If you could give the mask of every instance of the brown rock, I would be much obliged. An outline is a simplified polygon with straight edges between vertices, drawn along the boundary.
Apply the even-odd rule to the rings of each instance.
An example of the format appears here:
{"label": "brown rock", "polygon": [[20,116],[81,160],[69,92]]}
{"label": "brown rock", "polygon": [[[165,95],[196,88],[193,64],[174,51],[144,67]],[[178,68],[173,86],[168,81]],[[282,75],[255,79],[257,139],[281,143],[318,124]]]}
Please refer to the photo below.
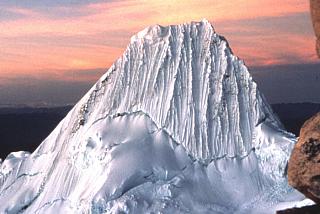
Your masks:
{"label": "brown rock", "polygon": [[288,178],[289,184],[301,192],[306,196],[318,204],[320,204],[320,112],[305,122],[300,131],[300,136],[298,141],[293,150],[289,161],[288,168]]}
{"label": "brown rock", "polygon": [[316,47],[319,58],[320,56],[320,0],[310,0],[311,17],[312,19],[314,30],[316,35],[317,41]]}

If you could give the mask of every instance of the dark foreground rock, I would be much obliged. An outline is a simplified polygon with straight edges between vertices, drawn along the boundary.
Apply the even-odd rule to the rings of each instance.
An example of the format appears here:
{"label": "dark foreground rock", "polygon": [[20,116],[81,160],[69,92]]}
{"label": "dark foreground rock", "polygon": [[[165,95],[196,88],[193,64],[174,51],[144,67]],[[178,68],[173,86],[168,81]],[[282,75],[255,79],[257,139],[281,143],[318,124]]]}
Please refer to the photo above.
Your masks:
{"label": "dark foreground rock", "polygon": [[320,206],[318,205],[313,205],[311,206],[307,206],[299,208],[293,208],[285,210],[279,211],[278,210],[276,214],[320,214]]}
{"label": "dark foreground rock", "polygon": [[306,196],[318,204],[320,204],[320,112],[314,116],[307,121],[305,123],[302,127],[300,132],[300,136],[298,141],[294,148],[289,161],[288,170],[288,178],[289,184],[298,190]]}

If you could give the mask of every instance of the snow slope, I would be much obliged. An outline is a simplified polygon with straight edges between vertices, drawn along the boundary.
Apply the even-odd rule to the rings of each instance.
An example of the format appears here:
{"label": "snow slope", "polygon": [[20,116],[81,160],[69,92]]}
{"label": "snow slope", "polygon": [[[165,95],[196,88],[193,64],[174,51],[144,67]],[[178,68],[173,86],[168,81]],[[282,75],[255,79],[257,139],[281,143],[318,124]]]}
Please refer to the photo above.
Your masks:
{"label": "snow slope", "polygon": [[257,88],[243,62],[234,56],[226,40],[217,34],[209,22],[204,20],[180,25],[164,27],[156,25],[145,29],[134,36],[124,53],[78,103],[33,153],[20,152],[12,153],[4,160],[0,167],[0,213],[157,213],[262,213],[282,204],[304,198],[288,187],[284,176],[286,164],[295,139],[293,135],[286,132]]}

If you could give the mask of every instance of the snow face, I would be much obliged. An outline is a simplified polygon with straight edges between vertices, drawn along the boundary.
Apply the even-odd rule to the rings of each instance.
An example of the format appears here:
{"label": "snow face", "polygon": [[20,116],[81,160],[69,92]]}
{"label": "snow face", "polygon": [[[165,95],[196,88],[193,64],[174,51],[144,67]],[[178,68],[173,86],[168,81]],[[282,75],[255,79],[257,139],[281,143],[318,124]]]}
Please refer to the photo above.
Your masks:
{"label": "snow face", "polygon": [[204,21],[166,27],[152,26],[133,36],[125,52],[78,103],[60,123],[56,128],[32,154],[22,152],[9,155],[0,166],[0,213],[120,213],[151,213],[155,212],[172,213],[255,213],[280,203],[302,199],[288,187],[284,176],[286,164],[295,139],[293,135],[286,132],[257,88],[243,62],[234,56],[226,40],[215,32],[211,24]]}

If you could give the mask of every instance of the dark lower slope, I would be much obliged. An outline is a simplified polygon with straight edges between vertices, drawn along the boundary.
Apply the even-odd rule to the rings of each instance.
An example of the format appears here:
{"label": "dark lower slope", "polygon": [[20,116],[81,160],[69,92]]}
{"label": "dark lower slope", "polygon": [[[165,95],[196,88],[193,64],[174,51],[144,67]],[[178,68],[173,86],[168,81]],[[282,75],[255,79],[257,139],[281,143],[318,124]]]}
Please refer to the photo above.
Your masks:
{"label": "dark lower slope", "polygon": [[320,206],[318,205],[313,205],[311,206],[307,206],[299,208],[293,208],[280,211],[277,211],[277,214],[316,214],[320,213]]}
{"label": "dark lower slope", "polygon": [[[33,151],[42,141],[65,116],[72,106],[65,106],[67,107],[47,108],[4,108],[0,109],[0,158],[4,159],[11,151]],[[277,114],[287,130],[298,136],[299,135],[299,131],[303,123],[314,114],[320,111],[320,104],[312,103],[297,103],[293,104],[273,104],[272,107],[275,113]]]}
{"label": "dark lower slope", "polygon": [[68,106],[67,107],[51,108],[6,108],[0,109],[0,158],[4,159],[10,152],[17,151],[34,151],[38,146],[44,139],[65,116],[72,107]]}
{"label": "dark lower slope", "polygon": [[299,132],[301,127],[305,121],[320,111],[320,104],[318,103],[293,103],[291,104],[273,104],[272,107],[273,111],[278,115],[281,121],[284,125],[287,131],[293,133],[297,136],[299,136]]}

